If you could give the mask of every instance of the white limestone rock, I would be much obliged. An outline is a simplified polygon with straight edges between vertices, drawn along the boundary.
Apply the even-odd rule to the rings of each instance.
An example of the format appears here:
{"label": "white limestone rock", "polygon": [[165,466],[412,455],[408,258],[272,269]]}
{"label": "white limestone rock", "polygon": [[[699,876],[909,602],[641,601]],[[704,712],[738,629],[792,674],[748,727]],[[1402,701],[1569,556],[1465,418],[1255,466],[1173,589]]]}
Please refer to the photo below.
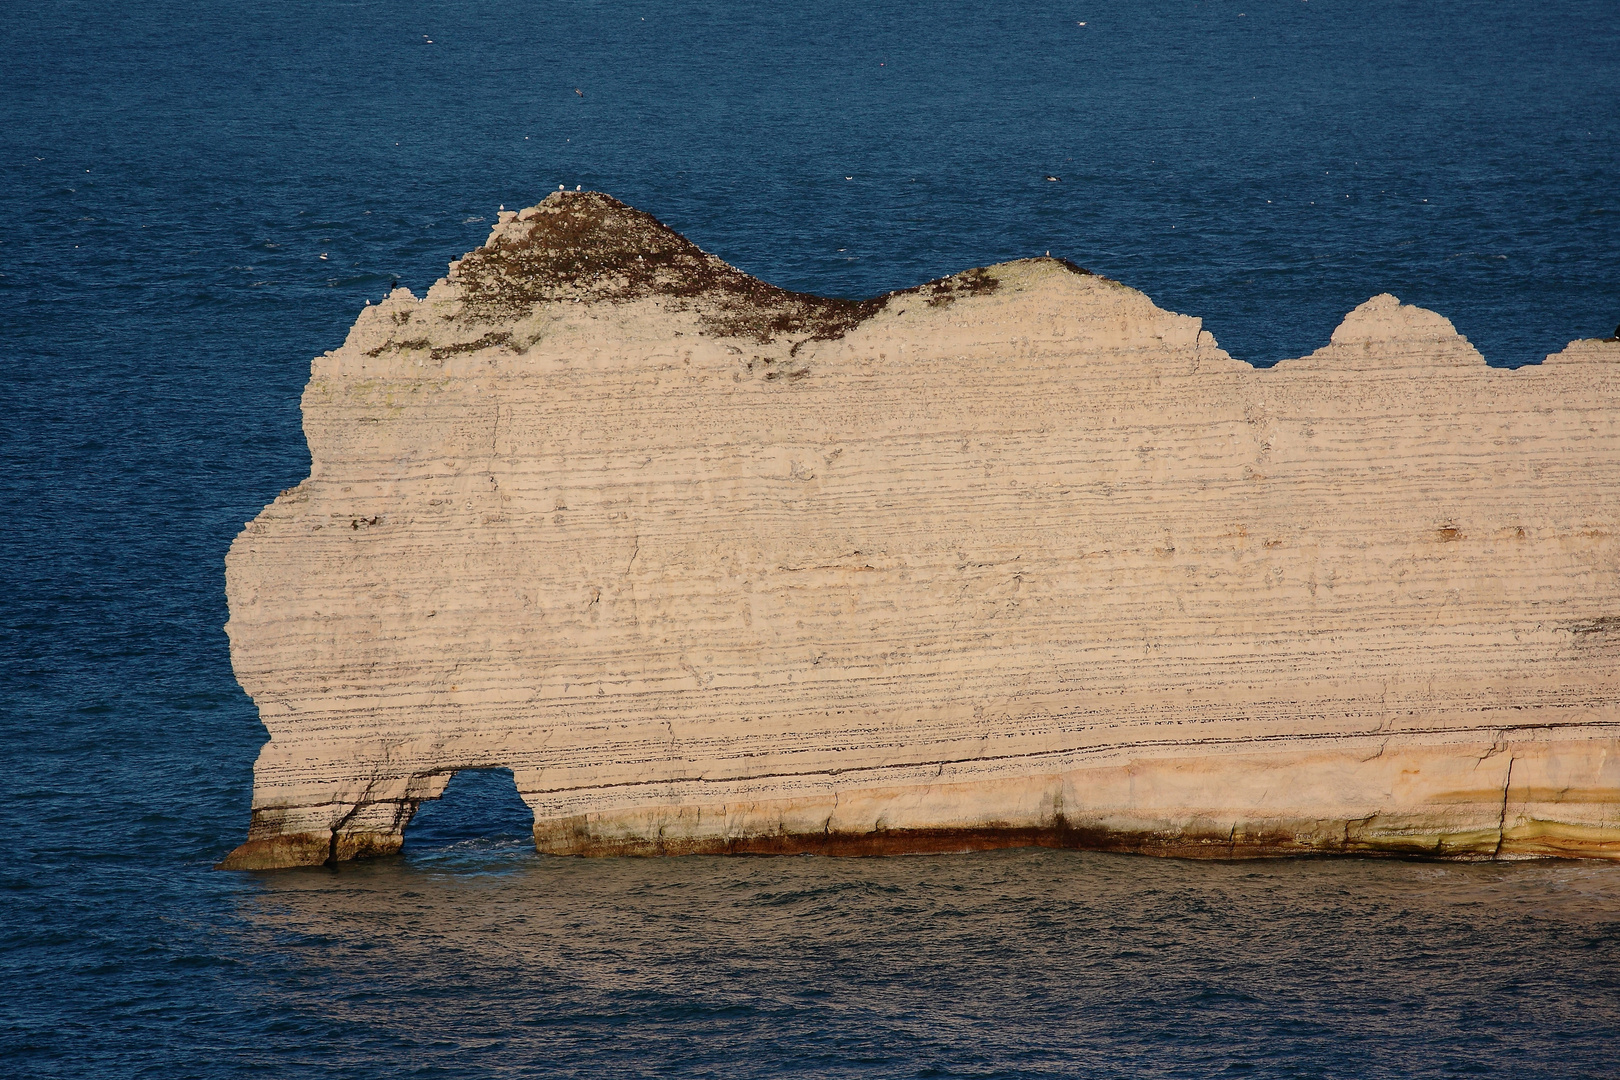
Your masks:
{"label": "white limestone rock", "polygon": [[1355,851],[1457,857],[1620,856],[1620,343],[1579,341],[1541,366],[1492,370],[1443,317],[1380,295],[1352,312],[1321,351],[1262,371],[1228,357],[1197,319],[1161,310],[1140,293],[1052,258],[1005,263],[862,303],[789,294],[745,276],[642,214],[597,193],[560,193],[510,216],[420,299],[403,289],[361,313],[342,348],[315,359],[302,403],[313,471],[248,524],[226,558],[233,666],[271,734],[257,762],[250,836],[223,867],[297,866],[397,850],[409,816],[460,768],[510,766],[534,815],[537,846],[555,853],[906,852],[1040,843],[1211,857]]}

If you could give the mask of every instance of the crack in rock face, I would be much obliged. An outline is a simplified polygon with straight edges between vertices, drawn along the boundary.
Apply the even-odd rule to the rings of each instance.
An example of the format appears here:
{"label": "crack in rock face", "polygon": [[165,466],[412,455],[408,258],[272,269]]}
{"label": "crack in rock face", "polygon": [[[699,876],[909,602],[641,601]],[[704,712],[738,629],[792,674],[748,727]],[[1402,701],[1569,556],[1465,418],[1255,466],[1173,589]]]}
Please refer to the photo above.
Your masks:
{"label": "crack in rock face", "polygon": [[1620,857],[1620,342],[1576,341],[1542,365],[1494,370],[1445,317],[1380,293],[1354,309],[1318,351],[1261,371],[1228,356],[1197,318],[1164,310],[1138,291],[1048,256],[978,268],[866,301],[785,291],[742,273],[644,213],[597,192],[561,192],[511,214],[421,298],[402,288],[361,311],[342,346],[315,358],[301,402],[312,473],[249,522],[225,558],[232,665],[270,735],[257,761],[249,838],[222,865],[238,869],[317,864],[399,851],[410,816],[460,769],[507,767],[533,816],[536,848],[560,854],[790,853],[883,854],[1039,844],[1218,858],[1324,853],[1460,858]]}

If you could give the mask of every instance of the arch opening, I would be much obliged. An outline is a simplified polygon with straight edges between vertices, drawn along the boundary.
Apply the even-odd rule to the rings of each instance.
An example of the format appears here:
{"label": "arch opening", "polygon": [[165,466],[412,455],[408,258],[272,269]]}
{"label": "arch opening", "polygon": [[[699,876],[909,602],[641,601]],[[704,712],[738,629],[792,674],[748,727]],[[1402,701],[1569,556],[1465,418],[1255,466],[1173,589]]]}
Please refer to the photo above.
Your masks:
{"label": "arch opening", "polygon": [[406,855],[429,855],[522,848],[532,851],[534,815],[518,792],[512,771],[506,767],[457,770],[450,778],[443,794],[437,799],[423,801],[404,832],[403,851]]}

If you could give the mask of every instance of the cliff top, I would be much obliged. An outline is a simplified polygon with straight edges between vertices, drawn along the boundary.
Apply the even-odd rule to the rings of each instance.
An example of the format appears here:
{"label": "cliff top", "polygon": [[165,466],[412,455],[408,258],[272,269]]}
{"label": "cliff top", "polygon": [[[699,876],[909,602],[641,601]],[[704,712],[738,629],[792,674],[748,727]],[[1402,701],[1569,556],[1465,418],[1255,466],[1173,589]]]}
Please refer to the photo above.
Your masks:
{"label": "cliff top", "polygon": [[[623,302],[656,297],[676,301],[679,308],[692,310],[712,334],[768,342],[785,335],[823,339],[839,337],[880,310],[891,296],[920,295],[932,306],[944,306],[963,295],[993,292],[999,282],[982,267],[867,300],[823,297],[776,287],[734,268],[654,218],[603,193],[557,191],[535,206],[505,213],[485,244],[451,265],[450,280],[459,286],[468,314],[485,319],[508,319],[525,314],[534,303],[553,301]],[[1044,259],[1082,275],[1090,272],[1061,259]]]}

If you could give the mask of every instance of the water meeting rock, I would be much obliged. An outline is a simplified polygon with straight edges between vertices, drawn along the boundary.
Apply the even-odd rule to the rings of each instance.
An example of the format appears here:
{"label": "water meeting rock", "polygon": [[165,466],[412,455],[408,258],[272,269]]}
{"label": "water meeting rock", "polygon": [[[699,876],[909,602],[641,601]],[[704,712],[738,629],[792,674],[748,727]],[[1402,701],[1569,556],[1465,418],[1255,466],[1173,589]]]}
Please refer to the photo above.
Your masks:
{"label": "water meeting rock", "polygon": [[315,359],[302,404],[313,469],[244,528],[226,558],[232,662],[271,736],[257,760],[250,836],[221,865],[246,869],[313,864],[397,850],[410,815],[459,769],[508,766],[531,809],[540,851],[596,855],[719,852],[899,853],[1038,844],[1219,857],[1305,853],[1620,857],[1620,346],[1588,339],[1520,370],[1491,369],[1445,318],[1381,294],[1351,312],[1322,350],[1263,370],[1230,358],[1195,318],[1160,310],[1144,294],[1051,257],[1002,263],[861,303],[785,292],[741,273],[645,215],[598,193],[559,192],[513,216],[420,298],[401,288],[362,312],[342,347]]}

